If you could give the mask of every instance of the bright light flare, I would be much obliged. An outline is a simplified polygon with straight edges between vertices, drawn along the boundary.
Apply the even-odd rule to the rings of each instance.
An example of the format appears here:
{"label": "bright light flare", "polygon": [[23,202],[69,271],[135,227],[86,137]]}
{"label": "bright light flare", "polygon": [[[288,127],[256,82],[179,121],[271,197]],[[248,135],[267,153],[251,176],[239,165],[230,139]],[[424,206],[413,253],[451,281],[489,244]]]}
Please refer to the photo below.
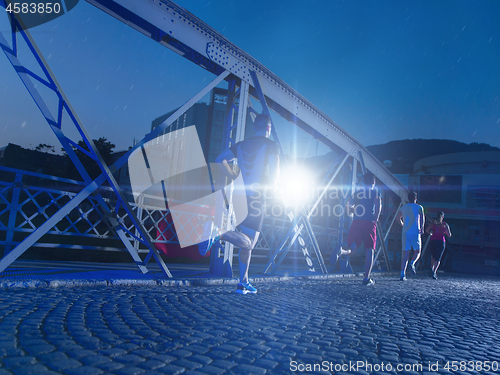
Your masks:
{"label": "bright light flare", "polygon": [[315,176],[309,169],[299,165],[291,165],[281,171],[280,185],[283,197],[288,205],[298,208],[310,202],[314,195],[315,189]]}

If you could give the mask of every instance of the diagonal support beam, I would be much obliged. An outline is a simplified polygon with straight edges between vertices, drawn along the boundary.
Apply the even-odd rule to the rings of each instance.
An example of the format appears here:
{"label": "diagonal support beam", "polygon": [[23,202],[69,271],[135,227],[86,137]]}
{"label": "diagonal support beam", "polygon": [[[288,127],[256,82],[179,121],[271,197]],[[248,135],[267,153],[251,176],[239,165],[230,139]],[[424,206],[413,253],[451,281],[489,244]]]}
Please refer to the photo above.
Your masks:
{"label": "diagonal support beam", "polygon": [[[280,155],[284,156],[284,153],[269,110],[264,93],[263,92],[259,80],[255,71],[250,71],[250,75],[255,89],[262,107],[262,112],[267,115],[271,119],[272,125],[271,131],[274,139],[278,144],[280,148]],[[308,217],[304,216],[304,220],[305,228],[311,240],[311,243],[321,269],[323,273],[327,273],[326,267],[325,267],[322,255],[320,250],[318,244],[311,226],[306,224],[305,223],[308,222]],[[308,249],[304,246],[301,246],[305,256],[310,258]],[[291,211],[288,216],[292,222],[293,220],[293,214]],[[281,159],[286,160],[284,157]],[[267,265],[266,269],[269,267]]]}

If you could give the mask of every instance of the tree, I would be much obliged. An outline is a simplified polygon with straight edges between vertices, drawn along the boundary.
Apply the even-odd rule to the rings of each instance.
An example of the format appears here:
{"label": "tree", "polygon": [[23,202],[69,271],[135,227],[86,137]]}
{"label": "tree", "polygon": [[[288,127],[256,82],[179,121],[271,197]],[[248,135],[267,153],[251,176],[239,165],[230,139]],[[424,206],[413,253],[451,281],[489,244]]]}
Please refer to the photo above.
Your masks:
{"label": "tree", "polygon": [[50,152],[55,153],[55,147],[47,144],[40,143],[39,145],[35,147],[35,150],[41,152]]}
{"label": "tree", "polygon": [[[111,161],[111,157],[113,150],[116,146],[112,142],[108,141],[106,137],[100,137],[98,140],[94,139],[92,140],[97,150],[101,155],[105,163],[109,165]],[[92,178],[96,178],[101,172],[96,162],[86,155],[86,154],[74,146],[73,149],[87,171]],[[78,141],[78,146],[84,150],[89,151],[88,147],[83,140]],[[65,151],[63,150],[65,156],[69,157]]]}

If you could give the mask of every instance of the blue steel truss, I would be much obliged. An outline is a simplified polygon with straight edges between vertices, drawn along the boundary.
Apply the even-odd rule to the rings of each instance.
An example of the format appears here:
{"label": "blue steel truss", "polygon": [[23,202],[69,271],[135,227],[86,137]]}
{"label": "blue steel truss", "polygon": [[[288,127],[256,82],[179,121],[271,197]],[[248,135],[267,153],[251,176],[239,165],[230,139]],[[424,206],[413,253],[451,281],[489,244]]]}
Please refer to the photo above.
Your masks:
{"label": "blue steel truss", "polygon": [[[6,267],[59,221],[92,194],[96,195],[99,206],[106,221],[122,241],[142,272],[147,272],[146,264],[153,256],[166,275],[171,276],[144,229],[114,179],[113,174],[126,163],[131,153],[160,134],[188,108],[223,80],[234,81],[242,87],[246,85],[245,93],[259,100],[267,113],[273,111],[336,151],[342,150],[375,174],[381,182],[403,200],[408,191],[392,174],[357,141],[308,101],[257,61],[193,15],[168,0],[85,0],[95,6],[217,76],[215,80],[190,100],[110,167],[105,164],[55,79],[48,66],[28,33],[23,31],[17,20],[13,20],[12,48],[0,33],[0,45],[56,135],[83,178],[85,186],[76,196],[38,228],[25,240],[0,261],[0,271]],[[306,247],[312,247],[322,271],[326,272],[319,246],[306,212],[296,218],[289,217],[294,223],[292,232],[287,235],[287,240],[296,239],[305,250],[306,261],[312,259]],[[17,57],[17,31],[28,46],[43,72],[44,76],[37,75],[23,67]],[[30,79],[35,79],[50,89],[58,97],[59,103],[57,114],[53,117]],[[88,149],[79,148],[78,142],[63,135],[63,113],[68,115]],[[103,173],[92,181],[77,155],[75,149],[92,158]],[[115,201],[110,204],[95,192],[106,182],[115,194]],[[131,244],[129,238],[134,238],[150,250],[144,262],[140,259],[135,248]],[[123,226],[117,213],[125,210],[133,222],[133,230]],[[226,134],[232,134],[230,129],[234,124],[232,115],[225,118],[232,122],[226,129]],[[232,249],[225,251],[224,262],[232,256]],[[301,234],[302,228],[306,230],[306,237]],[[5,0],[0,0],[0,5],[5,6]],[[277,134],[273,134],[274,139],[279,142]],[[338,234],[342,240],[342,230]],[[247,101],[239,101],[246,105]],[[231,225],[229,216],[227,223]]]}
{"label": "blue steel truss", "polygon": [[[47,220],[20,244],[6,254],[0,262],[0,271],[2,271],[21,255],[46,233],[50,230],[52,226],[61,220],[82,202],[86,198],[93,193],[105,182],[109,184],[115,196],[115,202],[106,202],[99,193],[95,194],[98,203],[103,212],[103,219],[107,220],[110,227],[122,241],[135,262],[143,273],[148,273],[146,265],[152,255],[166,276],[173,277],[160,256],[157,250],[140,224],[126,198],[112,174],[71,105],[58,83],[45,60],[30,35],[19,21],[10,12],[10,19],[12,27],[12,48],[0,32],[0,46],[13,66],[49,125],[80,174],[86,186],[82,191]],[[40,76],[22,65],[18,58],[18,34],[22,37],[39,66],[44,75]],[[50,110],[42,96],[33,83],[32,78],[46,86],[58,99],[58,110],[55,116]],[[89,157],[97,164],[101,171],[100,175],[96,180],[92,179],[75,151],[77,149]],[[140,258],[136,250],[128,239],[127,234],[142,242],[150,251],[145,261]],[[79,146],[78,142],[66,136],[63,131],[71,125],[75,127],[86,146],[87,150]],[[117,215],[120,210],[125,210],[128,216],[135,226],[137,235],[130,232],[120,221]],[[63,119],[65,112],[69,117],[69,124],[63,123]],[[0,5],[5,6],[5,2],[1,1]]]}

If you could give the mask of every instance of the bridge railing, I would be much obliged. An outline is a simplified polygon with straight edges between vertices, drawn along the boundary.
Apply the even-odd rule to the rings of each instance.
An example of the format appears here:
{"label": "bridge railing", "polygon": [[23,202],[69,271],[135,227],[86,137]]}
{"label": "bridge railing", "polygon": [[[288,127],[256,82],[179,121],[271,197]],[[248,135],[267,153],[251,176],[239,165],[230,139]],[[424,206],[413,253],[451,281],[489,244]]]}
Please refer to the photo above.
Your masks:
{"label": "bridge railing", "polygon": [[[4,248],[5,255],[73,198],[86,185],[80,181],[0,166],[0,246]],[[123,244],[112,229],[112,224],[106,218],[95,198],[91,195],[69,213],[66,217],[51,228],[41,240],[32,246],[46,248],[68,248],[86,250],[125,251]],[[179,245],[177,231],[183,231],[183,235],[189,237],[195,242],[201,235],[203,222],[210,217],[210,212],[204,212],[204,208],[193,204],[192,211],[183,212],[182,226],[175,228],[168,209],[160,210],[147,204],[147,196],[142,196],[137,205],[134,201],[132,195],[128,193],[129,202],[137,216],[153,243]],[[265,262],[269,259],[271,249],[275,249],[289,230],[291,225],[289,221],[282,218],[271,217],[266,219],[263,230],[255,249],[255,260]],[[325,227],[313,226],[324,255],[330,254],[337,239],[337,231]],[[131,233],[126,235],[139,253],[148,253],[148,249],[140,245],[133,235],[135,228],[124,209],[117,213],[118,220]],[[103,187],[99,191],[106,202],[113,206],[111,188]]]}

